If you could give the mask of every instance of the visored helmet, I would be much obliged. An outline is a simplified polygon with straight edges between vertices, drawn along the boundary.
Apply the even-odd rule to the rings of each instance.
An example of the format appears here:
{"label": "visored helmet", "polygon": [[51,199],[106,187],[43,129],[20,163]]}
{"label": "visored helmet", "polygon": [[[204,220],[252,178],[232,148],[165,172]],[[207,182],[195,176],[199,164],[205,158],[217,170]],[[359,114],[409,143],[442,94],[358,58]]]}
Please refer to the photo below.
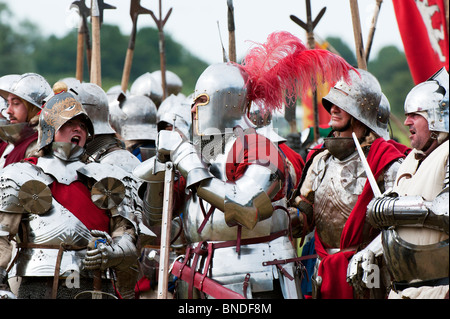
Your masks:
{"label": "visored helmet", "polygon": [[109,103],[107,95],[101,87],[96,84],[92,83],[83,83],[78,86],[76,94],[78,92],[77,98],[81,103],[86,112],[93,123],[94,129],[96,135],[105,134],[115,134],[116,132],[111,126],[109,121],[110,117],[109,108]]}
{"label": "visored helmet", "polygon": [[53,91],[50,85],[41,75],[34,73],[25,73],[20,76],[16,81],[14,81],[8,89],[0,89],[0,95],[6,99],[10,93],[15,95],[24,100],[41,109],[44,103],[45,98],[50,95]]}
{"label": "visored helmet", "polygon": [[91,120],[79,101],[69,92],[62,92],[55,95],[47,101],[43,108],[39,119],[38,142],[39,150],[52,143],[54,139],[56,132],[60,129],[63,124],[72,119],[79,116],[83,119],[88,129],[88,134],[92,137],[94,134],[94,129]]}
{"label": "visored helmet", "polygon": [[335,105],[343,110],[364,124],[378,135],[386,139],[389,138],[387,127],[386,115],[386,105],[385,103],[380,111],[380,103],[382,99],[382,92],[381,87],[377,79],[369,72],[358,68],[359,76],[355,71],[350,71],[351,82],[349,84],[344,81],[338,81],[326,96],[322,98],[322,103],[326,110],[330,113],[332,105]]}
{"label": "visored helmet", "polygon": [[406,114],[425,111],[426,112],[429,129],[432,131],[444,132],[449,133],[449,75],[445,68],[443,68],[438,71],[426,81],[415,86],[408,94],[405,100],[404,110]]}
{"label": "visored helmet", "polygon": [[247,75],[242,69],[235,65],[228,63],[217,63],[209,66],[200,76],[195,86],[194,101],[201,96],[206,96],[206,103],[197,104],[197,120],[193,122],[194,128],[194,133],[198,135],[206,135],[217,134],[218,132],[225,133],[225,129],[232,128],[243,123],[246,111],[249,106],[249,100],[247,94]]}
{"label": "visored helmet", "polygon": [[159,128],[161,122],[165,122],[169,124],[173,125],[188,139],[190,139],[190,132],[192,120],[191,119],[191,111],[192,97],[187,98],[183,95],[174,95],[172,94],[163,101],[158,109],[157,114],[157,123]]}

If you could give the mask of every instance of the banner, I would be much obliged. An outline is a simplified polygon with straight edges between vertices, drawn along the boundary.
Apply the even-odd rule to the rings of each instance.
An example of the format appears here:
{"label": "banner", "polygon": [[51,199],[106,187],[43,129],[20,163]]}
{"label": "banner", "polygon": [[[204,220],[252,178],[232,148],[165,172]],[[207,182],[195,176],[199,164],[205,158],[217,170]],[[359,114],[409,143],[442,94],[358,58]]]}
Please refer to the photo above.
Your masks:
{"label": "banner", "polygon": [[[327,95],[331,87],[328,83],[325,83],[317,86],[317,102],[319,118],[319,128],[328,128],[331,116],[322,105],[322,98]],[[303,112],[303,128],[314,127],[314,113],[313,98],[313,94],[311,90],[309,90],[306,97],[302,100]],[[319,44],[316,40],[315,45],[315,49],[322,49],[326,50],[328,46],[328,42],[320,43]]]}
{"label": "banner", "polygon": [[449,69],[449,54],[448,29],[446,21],[444,0],[393,0],[394,9],[407,60],[413,80],[417,84],[427,80],[432,75],[442,67]]}

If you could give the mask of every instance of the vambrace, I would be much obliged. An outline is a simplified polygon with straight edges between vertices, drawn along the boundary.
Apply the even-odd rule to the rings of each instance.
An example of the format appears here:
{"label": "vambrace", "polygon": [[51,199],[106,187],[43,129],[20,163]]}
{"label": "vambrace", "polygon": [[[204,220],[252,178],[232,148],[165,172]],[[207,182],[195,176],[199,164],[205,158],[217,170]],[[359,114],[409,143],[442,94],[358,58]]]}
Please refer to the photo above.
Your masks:
{"label": "vambrace", "polygon": [[228,226],[233,226],[239,224],[249,229],[253,229],[258,222],[266,219],[272,216],[273,210],[271,199],[275,197],[282,187],[281,181],[277,173],[267,167],[259,165],[250,165],[242,176],[234,182],[227,182],[225,185],[225,199],[224,206],[225,220]]}
{"label": "vambrace", "polygon": [[442,231],[449,234],[448,186],[432,202],[426,201],[421,196],[387,197],[383,197],[374,199],[369,203],[367,213],[369,221],[373,226],[378,228],[394,226],[401,226],[424,227]]}

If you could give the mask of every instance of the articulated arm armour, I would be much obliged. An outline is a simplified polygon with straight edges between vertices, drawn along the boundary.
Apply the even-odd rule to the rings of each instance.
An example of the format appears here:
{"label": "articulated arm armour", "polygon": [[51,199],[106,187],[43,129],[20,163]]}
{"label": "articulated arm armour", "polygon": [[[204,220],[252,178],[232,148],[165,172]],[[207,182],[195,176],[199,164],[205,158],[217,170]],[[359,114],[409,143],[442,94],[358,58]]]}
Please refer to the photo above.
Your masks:
{"label": "articulated arm armour", "polygon": [[[253,229],[257,222],[271,217],[273,210],[271,201],[282,187],[282,183],[277,172],[273,172],[273,167],[254,164],[248,166],[243,175],[234,181],[225,181],[213,176],[201,159],[195,148],[192,144],[177,137],[178,133],[174,133],[169,131],[162,131],[160,134],[158,153],[162,154],[170,152],[172,160],[176,168],[187,180],[187,186],[195,189],[198,196],[224,212],[226,222],[230,227],[239,224],[249,229]],[[172,138],[171,146],[167,141]]]}
{"label": "articulated arm armour", "polygon": [[372,200],[368,207],[367,214],[372,225],[379,228],[383,227],[400,226],[425,227],[449,233],[449,213],[448,208],[449,192],[447,186],[432,202],[424,200],[421,196],[387,197],[379,198]]}

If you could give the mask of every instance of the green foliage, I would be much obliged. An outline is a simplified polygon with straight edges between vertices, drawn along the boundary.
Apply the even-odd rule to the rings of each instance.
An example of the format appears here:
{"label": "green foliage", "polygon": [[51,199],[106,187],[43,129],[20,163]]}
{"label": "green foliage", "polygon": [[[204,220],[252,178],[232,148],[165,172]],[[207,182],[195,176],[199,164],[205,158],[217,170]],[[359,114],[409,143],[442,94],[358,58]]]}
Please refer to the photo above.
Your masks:
{"label": "green foliage", "polygon": [[[27,72],[36,72],[43,76],[52,84],[62,78],[75,77],[77,52],[77,39],[78,33],[76,29],[61,37],[52,35],[46,38],[41,36],[38,28],[34,25],[27,21],[21,23],[19,28],[14,28],[9,25],[12,15],[6,4],[0,2],[0,75],[7,74],[21,74]],[[121,34],[119,26],[104,24],[101,27],[101,57],[102,85],[106,92],[110,87],[121,84],[122,76],[130,35]],[[171,71],[178,75],[183,81],[183,94],[188,95],[193,92],[196,80],[207,66],[205,62],[196,57],[179,44],[173,41],[169,34],[164,34],[166,69]],[[129,88],[137,77],[147,72],[152,72],[161,69],[159,49],[159,32],[154,28],[142,28],[137,31],[129,83]],[[83,81],[89,81],[89,73],[87,60],[85,52],[84,62]]]}

